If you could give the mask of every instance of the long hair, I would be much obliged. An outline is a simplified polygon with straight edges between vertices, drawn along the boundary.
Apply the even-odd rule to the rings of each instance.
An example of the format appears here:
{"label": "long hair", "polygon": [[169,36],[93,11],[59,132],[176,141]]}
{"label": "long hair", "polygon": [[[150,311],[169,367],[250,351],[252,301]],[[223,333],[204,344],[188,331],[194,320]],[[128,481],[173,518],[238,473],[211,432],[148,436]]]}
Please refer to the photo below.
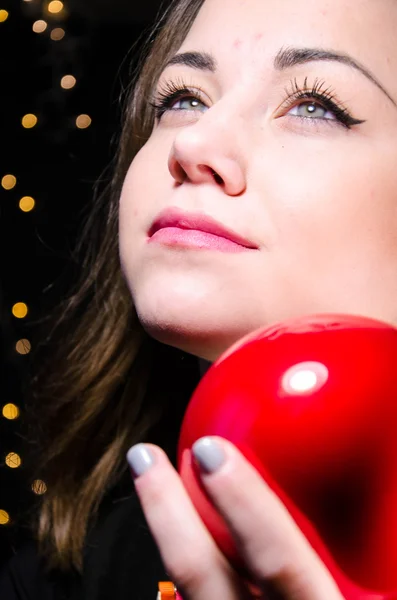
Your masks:
{"label": "long hair", "polygon": [[[149,337],[140,325],[120,266],[118,244],[118,204],[123,182],[131,162],[150,135],[154,120],[153,110],[148,100],[166,61],[177,51],[187,34],[204,0],[174,0],[167,8],[161,11],[144,44],[138,64],[131,76],[131,85],[123,100],[122,113],[123,124],[119,137],[110,182],[92,205],[92,209],[84,225],[76,251],[81,261],[80,277],[67,299],[54,311],[59,315],[46,330],[43,368],[33,367],[31,406],[27,408],[29,427],[28,438],[34,460],[34,474],[45,482],[48,490],[41,498],[31,526],[47,566],[65,571],[74,568],[81,572],[84,541],[104,496],[120,478],[126,468],[125,454],[132,444],[143,440],[160,421],[172,430],[170,404],[177,402],[178,393],[187,396],[199,380],[192,380],[185,390],[178,390],[171,373],[182,364],[187,364],[192,356],[162,345]],[[155,375],[160,368],[161,378]]]}

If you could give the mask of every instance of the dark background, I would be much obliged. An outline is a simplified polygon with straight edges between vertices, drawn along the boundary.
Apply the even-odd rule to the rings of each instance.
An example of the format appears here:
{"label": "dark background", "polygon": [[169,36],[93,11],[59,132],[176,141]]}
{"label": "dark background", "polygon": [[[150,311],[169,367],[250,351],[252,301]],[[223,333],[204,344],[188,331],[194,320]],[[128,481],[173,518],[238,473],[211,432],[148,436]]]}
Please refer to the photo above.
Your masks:
{"label": "dark background", "polygon": [[[0,189],[0,242],[1,246],[0,295],[1,350],[0,373],[0,523],[5,510],[10,520],[0,526],[0,566],[24,540],[27,534],[21,523],[26,512],[37,497],[24,471],[24,452],[20,426],[24,411],[24,383],[27,378],[31,353],[19,354],[15,347],[19,339],[40,339],[40,321],[52,311],[75,277],[75,268],[71,256],[84,210],[92,199],[96,182],[104,185],[110,176],[108,167],[115,150],[115,139],[120,128],[121,112],[120,92],[129,85],[130,69],[157,13],[168,4],[167,0],[64,0],[64,11],[50,17],[46,8],[49,0],[3,0],[0,7],[9,13],[7,21],[0,23],[1,91],[1,142],[0,181],[6,173],[15,175],[18,184],[11,190]],[[3,416],[2,409],[8,403],[13,403],[21,410],[19,418],[11,420]],[[31,212],[21,212],[18,201],[24,196],[32,196],[37,204]],[[22,320],[13,316],[12,307],[17,302],[26,302],[29,313]],[[32,129],[24,129],[20,121],[27,112],[38,116],[38,124]],[[92,118],[92,126],[81,130],[76,127],[75,118],[83,112]],[[64,90],[60,85],[61,77],[72,74],[78,81],[72,89]],[[20,455],[21,465],[17,468],[8,467],[6,457],[11,451]],[[33,22],[43,18],[48,24],[46,31],[39,34],[32,30]],[[49,34],[56,26],[65,29],[65,38],[54,42]]]}

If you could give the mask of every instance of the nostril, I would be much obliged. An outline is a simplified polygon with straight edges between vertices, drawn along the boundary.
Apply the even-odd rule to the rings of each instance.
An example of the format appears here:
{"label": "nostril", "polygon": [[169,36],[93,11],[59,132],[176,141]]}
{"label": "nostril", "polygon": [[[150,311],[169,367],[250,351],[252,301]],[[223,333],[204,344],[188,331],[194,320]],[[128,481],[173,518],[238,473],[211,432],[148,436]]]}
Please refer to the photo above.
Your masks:
{"label": "nostril", "polygon": [[221,177],[212,169],[211,168],[211,173],[213,174],[215,181],[219,184],[223,184],[223,181]]}
{"label": "nostril", "polygon": [[208,166],[207,165],[201,164],[202,165],[198,165],[198,169],[202,172],[208,173],[208,172],[214,177],[215,181],[219,184],[223,184],[224,182],[222,178],[215,172],[215,170]]}

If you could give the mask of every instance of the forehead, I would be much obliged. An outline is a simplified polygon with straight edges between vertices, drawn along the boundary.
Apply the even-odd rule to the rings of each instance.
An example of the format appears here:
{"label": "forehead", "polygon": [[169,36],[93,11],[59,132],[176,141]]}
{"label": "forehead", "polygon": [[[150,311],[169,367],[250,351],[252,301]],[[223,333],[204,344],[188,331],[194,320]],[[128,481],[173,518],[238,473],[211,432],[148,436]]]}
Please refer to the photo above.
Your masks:
{"label": "forehead", "polygon": [[179,51],[204,50],[214,54],[221,68],[232,69],[240,63],[248,67],[250,63],[268,64],[282,46],[320,47],[349,53],[377,74],[392,92],[397,93],[397,43],[396,39],[397,17],[397,0],[205,0],[190,30]]}

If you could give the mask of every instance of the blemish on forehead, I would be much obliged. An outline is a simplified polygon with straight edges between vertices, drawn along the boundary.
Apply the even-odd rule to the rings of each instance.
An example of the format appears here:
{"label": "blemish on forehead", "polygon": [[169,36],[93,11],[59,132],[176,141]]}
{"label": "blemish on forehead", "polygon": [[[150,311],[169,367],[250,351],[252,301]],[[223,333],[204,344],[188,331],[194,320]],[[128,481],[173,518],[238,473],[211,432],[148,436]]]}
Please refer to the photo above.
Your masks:
{"label": "blemish on forehead", "polygon": [[[233,47],[237,49],[241,47],[243,43],[243,40],[240,38],[236,38],[233,43]],[[254,42],[258,42],[259,41],[263,38],[264,34],[262,33],[258,33],[254,35],[253,40]]]}

